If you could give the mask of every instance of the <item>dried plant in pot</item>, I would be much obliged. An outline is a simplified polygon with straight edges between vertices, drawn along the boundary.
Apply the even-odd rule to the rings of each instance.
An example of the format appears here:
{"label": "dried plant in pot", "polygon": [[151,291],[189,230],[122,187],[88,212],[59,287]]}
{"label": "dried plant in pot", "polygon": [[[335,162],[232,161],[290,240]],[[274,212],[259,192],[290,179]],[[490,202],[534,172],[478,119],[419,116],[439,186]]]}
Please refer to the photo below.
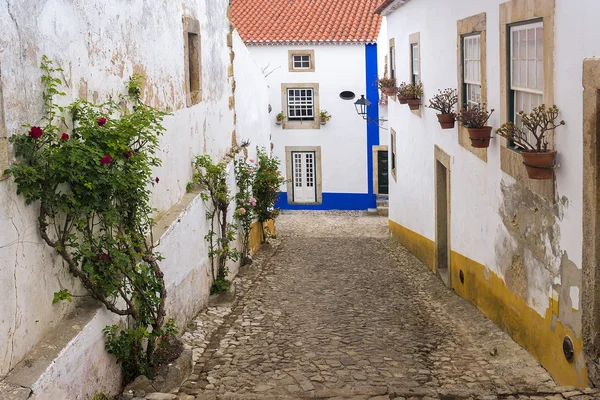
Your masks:
{"label": "dried plant in pot", "polygon": [[320,112],[320,123],[321,125],[325,125],[332,117],[326,110],[324,110]]}
{"label": "dried plant in pot", "polygon": [[281,112],[277,114],[276,119],[276,124],[281,126],[286,117],[284,113],[282,112]]}
{"label": "dried plant in pot", "polygon": [[434,97],[430,99],[428,108],[430,108],[438,111],[437,117],[442,129],[450,129],[454,128],[456,119],[456,113],[454,112],[454,108],[458,101],[458,98],[456,89],[448,88],[443,90],[438,90],[438,93]]}
{"label": "dried plant in pot", "polygon": [[565,125],[565,121],[557,122],[559,110],[556,106],[547,107],[543,104],[535,108],[528,114],[523,111],[518,113],[522,126],[517,125],[512,122],[508,122],[502,125],[496,132],[499,136],[506,138],[519,150],[530,179],[553,179],[557,150],[548,150],[547,132],[553,131],[560,126]]}
{"label": "dried plant in pot", "polygon": [[472,147],[477,148],[485,148],[489,147],[491,137],[492,127],[486,125],[490,117],[494,111],[494,109],[492,109],[488,112],[485,105],[478,105],[480,104],[468,108],[464,108],[460,110],[456,117],[457,121],[467,129]]}
{"label": "dried plant in pot", "polygon": [[384,94],[388,96],[394,96],[396,93],[396,79],[394,78],[387,78],[383,77],[385,78],[379,78],[376,82],[379,88],[382,92]]}
{"label": "dried plant in pot", "polygon": [[407,102],[410,109],[414,111],[419,110],[422,101],[423,93],[423,87],[421,82],[414,84],[409,84],[407,91],[408,96]]}
{"label": "dried plant in pot", "polygon": [[398,100],[400,104],[407,104],[408,100],[411,96],[411,85],[406,83],[407,82],[401,82],[399,86],[397,88],[396,87]]}

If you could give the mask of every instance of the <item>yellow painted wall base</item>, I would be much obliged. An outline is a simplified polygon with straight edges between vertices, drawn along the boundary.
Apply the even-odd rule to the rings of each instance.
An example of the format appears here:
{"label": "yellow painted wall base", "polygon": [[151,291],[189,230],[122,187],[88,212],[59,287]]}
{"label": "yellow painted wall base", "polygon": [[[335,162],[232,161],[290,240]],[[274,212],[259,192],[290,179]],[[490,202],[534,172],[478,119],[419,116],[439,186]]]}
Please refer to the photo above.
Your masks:
{"label": "yellow painted wall base", "polygon": [[[257,253],[260,248],[262,243],[262,229],[261,225],[258,221],[251,224],[249,244],[250,250],[250,254],[253,255]],[[265,224],[271,235],[275,235],[275,222],[272,220],[268,220]]]}
{"label": "yellow painted wall base", "polygon": [[[589,383],[583,355],[583,337],[576,337],[573,331],[558,320],[558,316],[552,311],[554,302],[550,298],[550,305],[543,317],[527,305],[524,299],[510,290],[502,279],[483,265],[476,262],[455,252],[451,252],[450,268],[451,284],[456,293],[476,305],[483,314],[512,336],[514,340],[532,354],[559,384],[567,386],[586,387]],[[412,253],[426,264],[430,269],[434,270],[435,244],[434,242],[390,220],[389,224],[390,232]],[[575,361],[571,364],[565,359],[562,348],[563,339],[567,335],[572,339],[575,349]],[[465,283],[461,283],[459,275],[462,269]]]}

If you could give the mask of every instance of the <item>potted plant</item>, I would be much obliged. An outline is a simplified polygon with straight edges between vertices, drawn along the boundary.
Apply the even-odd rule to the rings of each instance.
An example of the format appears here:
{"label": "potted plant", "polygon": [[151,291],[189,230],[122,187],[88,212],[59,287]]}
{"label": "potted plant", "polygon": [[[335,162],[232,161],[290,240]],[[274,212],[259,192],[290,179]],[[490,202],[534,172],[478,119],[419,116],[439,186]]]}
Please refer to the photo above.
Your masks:
{"label": "potted plant", "polygon": [[460,110],[456,117],[460,124],[467,129],[471,142],[473,148],[485,148],[489,147],[491,137],[492,127],[485,125],[494,111],[494,109],[492,109],[488,112],[484,104],[483,106],[479,104],[469,108],[464,108]]}
{"label": "potted plant", "polygon": [[442,90],[438,90],[438,92],[429,102],[429,108],[439,111],[437,117],[442,129],[452,129],[455,125],[456,115],[454,111],[454,107],[458,101],[457,91],[454,89],[449,88]]}
{"label": "potted plant", "polygon": [[277,114],[276,119],[276,124],[278,125],[282,125],[282,123],[285,119],[286,117],[284,113],[282,112],[281,112]]}
{"label": "potted plant", "polygon": [[400,104],[407,104],[410,97],[411,96],[410,91],[410,86],[412,85],[405,83],[407,82],[401,82],[401,84],[396,88],[398,100]]}
{"label": "potted plant", "polygon": [[408,97],[407,101],[410,109],[413,110],[419,110],[421,103],[421,99],[423,95],[423,87],[421,82],[414,84],[409,84],[407,89]]}
{"label": "potted plant", "polygon": [[[518,115],[521,119],[522,127],[512,122],[508,122],[502,125],[496,132],[498,135],[507,139],[517,147],[521,149],[520,153],[530,179],[552,179],[555,163],[557,151],[553,150],[549,151],[546,134],[560,126],[565,125],[565,121],[556,122],[559,114],[559,110],[555,105],[547,108],[543,103],[541,106],[535,108],[528,114],[523,111],[519,111]],[[529,131],[532,136],[527,136]]]}
{"label": "potted plant", "polygon": [[321,125],[325,125],[332,117],[326,110],[324,110],[320,112],[320,123]]}
{"label": "potted plant", "polygon": [[382,92],[384,94],[388,96],[394,96],[396,93],[396,79],[394,78],[387,78],[383,77],[385,78],[380,78],[376,81],[379,88]]}

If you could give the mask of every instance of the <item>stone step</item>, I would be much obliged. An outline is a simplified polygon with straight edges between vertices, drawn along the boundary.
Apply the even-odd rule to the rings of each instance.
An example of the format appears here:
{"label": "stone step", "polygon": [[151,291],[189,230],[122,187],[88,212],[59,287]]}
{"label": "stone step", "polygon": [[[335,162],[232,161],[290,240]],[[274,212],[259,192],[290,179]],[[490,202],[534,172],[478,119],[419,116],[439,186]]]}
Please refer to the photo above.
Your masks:
{"label": "stone step", "polygon": [[370,215],[379,215],[378,213],[378,209],[376,208],[370,208],[367,210],[367,214]]}
{"label": "stone step", "polygon": [[389,208],[387,207],[378,207],[377,210],[378,215],[383,216],[389,216]]}
{"label": "stone step", "polygon": [[389,205],[389,200],[377,200],[377,202],[376,203],[378,208],[381,207],[388,207]]}

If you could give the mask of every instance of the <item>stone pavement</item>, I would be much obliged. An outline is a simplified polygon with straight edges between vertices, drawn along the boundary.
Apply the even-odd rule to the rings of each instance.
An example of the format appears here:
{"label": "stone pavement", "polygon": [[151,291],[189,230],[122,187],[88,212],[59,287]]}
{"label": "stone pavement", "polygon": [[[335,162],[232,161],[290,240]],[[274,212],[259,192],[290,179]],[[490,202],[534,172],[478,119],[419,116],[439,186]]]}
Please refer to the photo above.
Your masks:
{"label": "stone pavement", "polygon": [[595,391],[558,387],[544,369],[525,351],[471,305],[448,289],[425,266],[387,235],[387,219],[357,213],[296,212],[283,214],[277,221],[278,236],[277,251],[270,259],[249,268],[239,279],[237,301],[231,306],[213,307],[198,316],[195,327],[183,336],[194,352],[195,365],[193,374],[171,398],[185,399],[292,399],[315,398],[365,400],[452,398],[539,398],[580,400],[598,398]]}

